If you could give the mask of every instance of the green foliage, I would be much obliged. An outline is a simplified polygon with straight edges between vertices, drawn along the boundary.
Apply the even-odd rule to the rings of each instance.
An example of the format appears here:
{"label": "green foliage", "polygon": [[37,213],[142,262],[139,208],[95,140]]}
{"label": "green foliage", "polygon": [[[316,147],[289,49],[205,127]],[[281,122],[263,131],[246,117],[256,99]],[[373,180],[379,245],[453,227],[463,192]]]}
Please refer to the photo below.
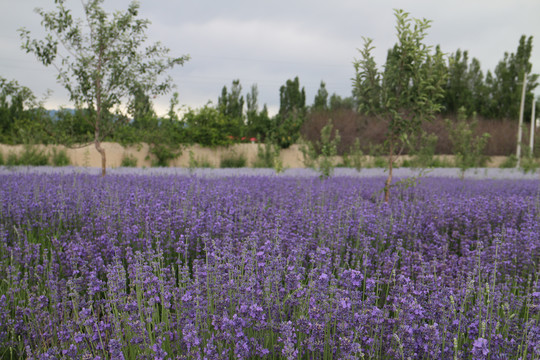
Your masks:
{"label": "green foliage", "polygon": [[227,135],[226,130],[228,127],[228,120],[225,115],[209,104],[197,110],[189,109],[184,116],[185,129],[187,140],[192,143],[196,143],[202,146],[216,147],[217,146],[226,146],[232,144],[232,140]]}
{"label": "green foliage", "polygon": [[95,147],[102,156],[102,175],[105,175],[105,151],[100,145],[103,139],[125,123],[125,118],[117,116],[110,116],[112,109],[119,106],[126,100],[140,92],[146,95],[159,95],[167,93],[172,87],[172,77],[162,78],[166,71],[177,65],[182,65],[189,57],[172,58],[168,56],[169,50],[160,44],[148,44],[145,33],[149,24],[148,20],[138,18],[139,2],[131,2],[125,12],[114,12],[111,17],[102,7],[103,0],[82,0],[84,19],[74,19],[64,0],[55,0],[56,11],[36,10],[42,19],[41,23],[48,35],[42,40],[32,39],[29,31],[23,28],[20,32],[23,48],[29,53],[33,53],[44,66],[53,65],[58,71],[58,79],[68,92],[77,109],[89,109],[93,116],[88,118],[93,130]]}
{"label": "green foliage", "polygon": [[2,152],[0,152],[0,166],[3,166],[4,164],[4,157]]}
{"label": "green foliage", "polygon": [[332,131],[333,127],[331,119],[330,119],[327,124],[322,128],[321,133],[320,153],[319,166],[319,170],[323,178],[326,178],[332,175],[334,168],[334,158],[337,154],[337,147],[341,139],[338,131],[335,132],[333,139],[332,138]]}
{"label": "green foliage", "polygon": [[373,158],[372,165],[373,167],[378,168],[383,168],[387,167],[388,163],[387,159],[381,156],[374,156]]}
{"label": "green foliage", "polygon": [[306,140],[300,148],[301,152],[303,153],[304,163],[306,167],[313,168],[320,172],[322,178],[327,178],[332,175],[334,168],[335,168],[334,159],[337,154],[337,147],[341,139],[338,131],[333,132],[332,120],[330,118],[326,125],[321,129],[320,140],[314,143]]}
{"label": "green foliage", "polygon": [[328,110],[328,99],[329,95],[327,90],[326,89],[326,85],[322,80],[320,86],[320,87],[314,99],[314,101],[313,105],[311,109],[313,111],[323,111]]}
{"label": "green foliage", "polygon": [[67,166],[71,164],[70,158],[69,158],[65,149],[62,149],[58,150],[57,148],[53,148],[51,152],[51,159],[52,165],[57,166]]}
{"label": "green foliage", "polygon": [[386,142],[389,150],[388,155],[388,176],[385,187],[385,201],[389,201],[389,194],[394,162],[415,135],[419,132],[423,121],[432,119],[435,113],[441,109],[440,101],[444,93],[443,86],[446,80],[446,68],[442,53],[437,46],[435,52],[423,42],[431,22],[427,20],[409,19],[409,14],[401,10],[396,10],[395,14],[397,22],[397,43],[389,51],[383,73],[379,73],[372,55],[373,48],[371,39],[364,39],[364,47],[360,52],[361,58],[354,61],[356,75],[353,79],[353,94],[361,112],[367,114],[373,114],[389,121],[386,137]]}
{"label": "green foliage", "polygon": [[540,161],[531,156],[526,156],[522,158],[520,162],[521,168],[522,169],[524,173],[535,173],[540,167]]}
{"label": "green foliage", "polygon": [[159,143],[155,143],[150,145],[149,152],[152,156],[151,160],[152,166],[157,167],[166,167],[170,166],[170,162],[180,156],[182,151],[180,147],[170,144]]}
{"label": "green foliage", "polygon": [[6,159],[5,165],[8,166],[15,166],[19,165],[19,160],[17,155],[13,152],[9,152]]}
{"label": "green foliage", "polygon": [[[486,78],[486,84],[490,89],[490,110],[489,114],[482,114],[497,118],[518,119],[523,77],[524,73],[528,73],[525,108],[531,110],[534,99],[534,90],[538,85],[538,74],[531,74],[532,66],[530,60],[532,52],[532,36],[527,37],[522,34],[516,52],[511,54],[505,53],[504,59],[499,62],[494,71],[494,77],[490,77],[488,82]],[[530,116],[530,112],[524,116]]]}
{"label": "green foliage", "polygon": [[124,167],[137,167],[137,161],[136,157],[130,154],[124,154],[121,161],[121,166]]}
{"label": "green foliage", "polygon": [[455,54],[451,55],[448,60],[448,80],[445,86],[445,94],[443,102],[445,112],[455,114],[463,106],[466,110],[467,114],[471,114],[475,111],[486,108],[486,102],[489,97],[486,92],[487,90],[483,81],[483,75],[480,69],[480,65],[478,60],[473,58],[469,65],[468,52],[458,49]]}
{"label": "green foliage", "polygon": [[417,146],[411,150],[410,154],[413,155],[409,163],[409,166],[415,168],[424,168],[437,167],[441,164],[435,157],[435,149],[438,139],[438,137],[434,134],[429,134],[422,132],[418,139],[416,143]]}
{"label": "green foliage", "polygon": [[299,79],[296,76],[294,80],[287,80],[285,85],[281,86],[280,91],[280,108],[275,120],[273,130],[273,135],[278,144],[281,148],[287,148],[298,140],[300,129],[305,119],[306,113],[306,107],[305,102],[306,100],[304,88],[300,89]]}
{"label": "green foliage", "polygon": [[54,133],[55,139],[58,142],[67,146],[71,146],[90,143],[94,137],[94,129],[91,122],[91,117],[94,116],[92,109],[78,109],[74,110],[61,108],[60,110],[55,113],[53,123],[50,131]]}
{"label": "green foliage", "polygon": [[315,169],[316,167],[316,163],[318,158],[318,154],[315,148],[315,146],[313,142],[306,140],[302,140],[299,148],[303,156],[303,162],[305,167]]}
{"label": "green foliage", "polygon": [[256,84],[251,86],[251,91],[246,96],[246,102],[247,106],[246,115],[246,120],[247,120],[245,133],[247,137],[255,138],[259,141],[263,141],[265,142],[270,138],[272,130],[272,122],[269,116],[267,108],[265,104],[260,112],[258,109],[258,89]]}
{"label": "green foliage", "polygon": [[332,111],[347,110],[351,110],[355,108],[355,102],[353,98],[354,97],[349,97],[343,98],[340,96],[336,94],[332,94],[329,101],[329,109]]}
{"label": "green foliage", "polygon": [[355,168],[358,172],[361,170],[364,160],[364,155],[361,149],[360,140],[356,138],[353,146],[351,146],[349,153],[343,155],[343,163],[345,167]]}
{"label": "green foliage", "polygon": [[505,160],[501,163],[499,167],[502,168],[515,168],[517,165],[517,158],[515,154],[510,154],[512,155],[507,156]]}
{"label": "green foliage", "polygon": [[45,132],[45,127],[44,123],[48,119],[43,108],[29,88],[22,86],[15,80],[8,81],[8,80],[0,76],[0,143],[11,144],[16,144],[36,142],[47,143],[48,137]]}
{"label": "green foliage", "polygon": [[18,156],[13,152],[9,153],[7,158],[6,165],[11,166],[44,166],[49,165],[49,158],[47,154],[42,150],[35,146],[31,145],[25,145],[22,152]]}
{"label": "green foliage", "polygon": [[213,166],[210,162],[206,157],[196,158],[195,157],[194,153],[191,149],[189,152],[189,165],[188,165],[190,169],[201,168],[213,168]]}
{"label": "green foliage", "polygon": [[462,177],[468,168],[479,167],[484,167],[489,159],[490,158],[482,154],[490,136],[487,132],[479,136],[474,134],[477,124],[476,118],[468,122],[465,109],[463,107],[459,109],[457,122],[446,121],[449,137],[452,142],[456,165],[462,172]]}
{"label": "green foliage", "polygon": [[361,58],[355,60],[353,63],[355,70],[355,77],[353,80],[353,96],[356,101],[357,111],[364,114],[375,114],[379,113],[381,109],[382,93],[381,75],[377,69],[377,65],[372,54],[375,47],[371,45],[373,40],[368,38],[363,38],[364,42],[364,47],[360,50]]}
{"label": "green foliage", "polygon": [[274,142],[269,139],[264,145],[258,144],[257,147],[257,158],[252,165],[253,167],[258,168],[271,168],[275,169],[278,174],[283,170],[283,166],[282,162],[280,158],[280,147]]}
{"label": "green foliage", "polygon": [[243,110],[244,104],[244,99],[241,95],[242,88],[239,80],[234,80],[232,84],[230,94],[227,90],[226,86],[223,87],[221,95],[218,100],[218,111],[224,116],[226,120],[224,128],[222,129],[228,136],[232,136],[234,138],[239,138],[243,136],[244,124]]}
{"label": "green foliage", "polygon": [[245,155],[241,154],[237,154],[236,152],[232,151],[231,151],[223,155],[222,156],[220,162],[220,167],[223,168],[242,168],[246,166],[247,162]]}

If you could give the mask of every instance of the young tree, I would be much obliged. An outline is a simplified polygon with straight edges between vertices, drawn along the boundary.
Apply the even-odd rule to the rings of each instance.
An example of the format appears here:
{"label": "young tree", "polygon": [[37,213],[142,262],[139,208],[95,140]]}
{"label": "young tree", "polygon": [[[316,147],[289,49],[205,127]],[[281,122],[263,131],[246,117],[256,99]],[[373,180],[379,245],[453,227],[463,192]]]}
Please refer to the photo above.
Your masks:
{"label": "young tree", "polygon": [[373,40],[368,38],[363,38],[364,42],[364,45],[362,49],[358,49],[362,57],[354,62],[353,63],[356,75],[353,88],[353,96],[356,102],[356,108],[358,112],[366,114],[377,114],[381,109],[381,95],[382,90],[381,75],[377,69],[377,65],[374,58],[371,53],[375,47],[371,45]]}
{"label": "young tree", "polygon": [[121,117],[116,118],[109,116],[111,110],[133,96],[138,88],[148,95],[159,95],[167,93],[172,87],[172,78],[162,76],[167,70],[188,60],[190,56],[168,57],[169,49],[159,43],[147,44],[145,32],[150,24],[149,20],[138,18],[139,3],[132,1],[125,12],[115,12],[112,16],[104,11],[102,7],[103,0],[92,0],[82,1],[85,16],[84,20],[73,18],[70,10],[66,8],[66,0],[55,0],[56,11],[35,10],[42,18],[42,24],[48,34],[43,40],[32,39],[28,30],[21,29],[22,48],[29,53],[34,53],[45,66],[53,65],[58,70],[58,80],[66,89],[77,108],[87,108],[93,112],[93,116],[88,120],[94,129],[94,144],[102,159],[102,175],[106,175],[106,151],[100,146],[103,139],[122,124]]}
{"label": "young tree", "polygon": [[409,142],[413,135],[417,134],[423,121],[432,119],[435,113],[441,109],[440,101],[444,93],[443,86],[446,80],[446,68],[442,53],[438,47],[433,54],[431,46],[426,46],[423,42],[430,24],[429,20],[408,19],[409,14],[401,10],[396,10],[395,14],[397,22],[396,28],[398,41],[390,51],[382,74],[373,66],[371,40],[365,39],[364,51],[361,51],[361,59],[354,62],[356,76],[353,80],[354,94],[371,94],[380,92],[380,96],[370,101],[358,99],[364,113],[372,113],[381,118],[386,119],[389,123],[386,136],[386,143],[388,147],[388,176],[384,186],[385,201],[389,201],[394,162]]}

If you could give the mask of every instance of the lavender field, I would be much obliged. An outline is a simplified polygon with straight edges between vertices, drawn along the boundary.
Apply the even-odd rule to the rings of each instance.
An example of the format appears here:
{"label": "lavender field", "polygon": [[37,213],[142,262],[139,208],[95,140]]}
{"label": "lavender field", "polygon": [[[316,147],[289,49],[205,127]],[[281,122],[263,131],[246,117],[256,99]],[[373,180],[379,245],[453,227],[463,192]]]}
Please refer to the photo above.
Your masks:
{"label": "lavender field", "polygon": [[390,204],[381,202],[382,176],[336,176],[322,181],[317,176],[224,174],[220,176],[112,171],[104,178],[92,173],[2,170],[0,178],[0,359],[463,359],[540,359],[540,183],[537,175],[528,179],[466,179],[432,176],[421,177],[418,183],[394,187]]}

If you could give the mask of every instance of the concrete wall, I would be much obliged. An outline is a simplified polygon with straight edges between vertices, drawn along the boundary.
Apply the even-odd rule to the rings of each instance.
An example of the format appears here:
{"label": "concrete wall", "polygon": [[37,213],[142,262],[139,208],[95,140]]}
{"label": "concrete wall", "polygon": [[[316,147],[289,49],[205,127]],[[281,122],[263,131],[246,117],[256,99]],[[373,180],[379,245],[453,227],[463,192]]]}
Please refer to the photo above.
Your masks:
{"label": "concrete wall", "polygon": [[[194,159],[200,163],[205,162],[210,164],[214,167],[220,167],[221,158],[230,154],[242,155],[246,157],[248,166],[252,166],[257,157],[257,144],[237,144],[228,147],[206,148],[196,145],[183,147],[181,156],[171,162],[171,166],[180,167],[188,167],[190,162],[190,152]],[[102,143],[102,147],[106,150],[107,166],[113,168],[121,166],[122,160],[126,155],[136,158],[138,167],[151,167],[152,163],[148,145],[144,144],[134,146],[124,147],[116,143]],[[60,150],[64,149],[71,161],[71,165],[87,167],[101,167],[101,157],[93,145],[80,148],[67,148],[63,146],[50,146],[36,145],[39,149],[49,153],[55,148]],[[284,168],[304,168],[303,156],[298,145],[293,145],[289,148],[281,151],[280,156]],[[24,150],[24,145],[11,146],[0,144],[0,150],[5,160],[9,153],[17,154]],[[494,156],[488,165],[490,167],[499,167],[506,157]],[[453,161],[453,155],[440,155],[448,161]],[[370,156],[365,156],[364,164],[369,164],[372,160]],[[341,157],[335,157],[336,164],[342,163]],[[400,159],[407,159],[406,155]]]}

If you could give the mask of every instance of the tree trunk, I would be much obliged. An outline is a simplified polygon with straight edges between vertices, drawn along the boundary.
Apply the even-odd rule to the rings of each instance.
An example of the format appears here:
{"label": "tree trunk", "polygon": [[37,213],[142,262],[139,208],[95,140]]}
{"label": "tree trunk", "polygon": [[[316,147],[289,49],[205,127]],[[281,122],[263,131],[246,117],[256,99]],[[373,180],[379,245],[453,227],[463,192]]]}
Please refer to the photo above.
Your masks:
{"label": "tree trunk", "polygon": [[97,137],[96,136],[95,142],[94,142],[96,150],[100,153],[101,157],[102,169],[102,176],[103,178],[106,174],[106,156],[105,149],[101,147],[101,144]]}

